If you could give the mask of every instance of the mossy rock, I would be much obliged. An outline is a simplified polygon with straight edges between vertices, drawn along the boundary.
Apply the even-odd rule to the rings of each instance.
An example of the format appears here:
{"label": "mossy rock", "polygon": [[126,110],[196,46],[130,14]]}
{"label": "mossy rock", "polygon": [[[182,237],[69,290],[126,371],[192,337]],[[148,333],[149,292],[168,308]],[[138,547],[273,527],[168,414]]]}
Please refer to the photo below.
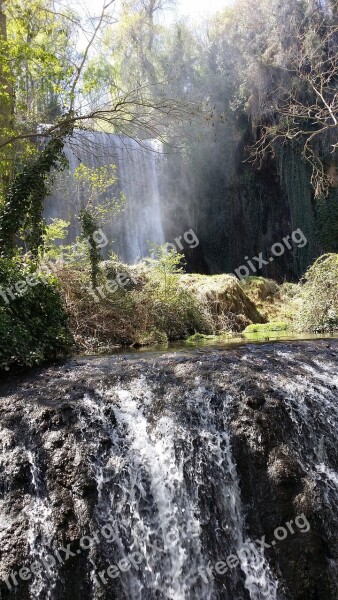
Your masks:
{"label": "mossy rock", "polygon": [[280,289],[278,285],[275,281],[261,277],[252,276],[247,278],[240,281],[240,285],[245,292],[250,298],[254,303],[267,301],[268,299],[272,299],[279,294]]}
{"label": "mossy rock", "polygon": [[256,307],[254,303],[246,294],[240,285],[236,277],[230,275],[200,276],[202,275],[184,274],[181,278],[181,283],[194,293],[197,298],[200,305],[204,305],[205,309],[209,314],[212,322],[214,332],[219,333],[225,331],[241,332],[245,327],[251,323],[264,323],[266,319],[261,314]]}

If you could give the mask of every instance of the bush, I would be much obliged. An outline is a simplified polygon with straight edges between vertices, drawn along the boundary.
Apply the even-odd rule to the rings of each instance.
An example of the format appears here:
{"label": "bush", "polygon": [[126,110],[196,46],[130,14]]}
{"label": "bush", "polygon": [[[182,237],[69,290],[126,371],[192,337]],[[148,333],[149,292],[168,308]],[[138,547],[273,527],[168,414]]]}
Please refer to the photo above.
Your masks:
{"label": "bush", "polygon": [[338,254],[327,254],[322,256],[310,267],[305,276],[304,283],[301,288],[300,295],[300,310],[295,325],[298,330],[318,333],[338,330]]}
{"label": "bush", "polygon": [[143,295],[150,308],[156,328],[166,333],[168,339],[173,340],[183,339],[198,331],[204,333],[208,333],[208,325],[206,317],[201,308],[197,299],[190,290],[184,287],[181,282],[184,256],[174,251],[167,251],[166,245],[162,246],[154,245],[153,250],[153,259],[145,259],[148,266],[147,279],[143,289]]}
{"label": "bush", "polygon": [[[15,258],[0,258],[0,291],[4,293],[0,295],[0,370],[8,370],[13,366],[31,366],[40,364],[45,361],[67,354],[72,343],[71,337],[68,330],[66,314],[63,305],[57,281],[53,276],[45,276],[44,280],[37,274],[36,267],[29,259]],[[15,285],[20,282],[25,282],[28,276],[36,276],[34,288],[28,285],[21,294],[15,290]],[[12,289],[13,297],[5,290]]]}
{"label": "bush", "polygon": [[181,275],[178,260],[179,256],[165,255],[163,250],[158,248],[157,258],[135,266],[124,265],[115,259],[102,263],[98,279],[99,286],[106,290],[108,282],[115,279],[120,272],[131,280],[123,287],[111,292],[106,291],[99,301],[95,301],[91,292],[88,267],[76,269],[65,267],[58,273],[62,286],[65,303],[70,317],[70,327],[79,350],[86,353],[111,351],[118,345],[143,345],[157,343],[165,343],[165,341],[183,339],[198,331],[209,333],[210,327],[203,309],[194,294],[181,283]]}

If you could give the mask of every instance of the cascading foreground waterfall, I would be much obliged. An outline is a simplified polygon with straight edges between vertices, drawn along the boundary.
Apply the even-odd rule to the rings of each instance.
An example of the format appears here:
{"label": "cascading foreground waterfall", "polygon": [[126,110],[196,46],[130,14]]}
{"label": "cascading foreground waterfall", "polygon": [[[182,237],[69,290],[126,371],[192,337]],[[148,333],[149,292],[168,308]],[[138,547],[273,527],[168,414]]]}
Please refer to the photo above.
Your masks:
{"label": "cascading foreground waterfall", "polygon": [[[32,452],[28,450],[27,457],[30,465],[31,471],[33,489],[32,504],[28,507],[27,514],[29,525],[28,541],[32,560],[39,561],[47,557],[50,551],[50,544],[54,536],[52,521],[52,511],[45,493],[43,489],[44,485],[41,481],[39,470],[36,460]],[[32,582],[30,589],[32,598],[39,598],[42,600],[49,600],[53,599],[54,595],[55,582],[57,578],[58,572],[56,565],[50,565],[48,569],[48,573],[39,572]]]}
{"label": "cascading foreground waterfall", "polygon": [[[164,415],[157,415],[156,396],[144,377],[132,383],[131,389],[117,389],[100,394],[100,404],[87,398],[87,403],[93,405],[88,417],[99,414],[108,399],[120,404],[114,411],[116,426],[112,429],[110,421],[106,422],[107,431],[112,437],[112,453],[115,466],[111,480],[113,493],[102,499],[102,505],[98,504],[98,514],[111,514],[113,506],[119,517],[117,524],[120,554],[126,558],[132,549],[144,557],[145,568],[142,577],[133,576],[120,577],[127,598],[134,600],[155,597],[176,600],[205,600],[218,597],[212,579],[206,582],[208,561],[202,547],[201,528],[206,516],[200,512],[199,492],[203,490],[205,473],[212,472],[217,482],[217,511],[214,516],[220,554],[225,557],[244,546],[244,518],[241,506],[238,478],[232,456],[227,423],[227,402],[218,416],[212,405],[212,394],[204,388],[196,377],[196,388],[181,397],[190,421],[177,424],[176,405],[173,414],[169,403]],[[276,600],[277,585],[264,558],[258,550],[242,560],[241,568],[245,578],[245,586],[253,600],[266,597]],[[235,587],[228,596],[223,590],[221,597],[234,597]],[[111,454],[107,461],[111,466]],[[121,486],[124,492],[121,498]]]}
{"label": "cascading foreground waterfall", "polygon": [[[1,599],[12,598],[50,600],[213,600],[335,600],[337,592],[338,463],[336,437],[338,422],[338,343],[313,342],[301,345],[250,346],[231,351],[165,355],[160,357],[83,359],[50,369],[5,396],[0,417],[6,442],[1,469],[7,478],[7,494],[1,503],[4,557],[1,564]],[[55,569],[14,586],[10,573],[58,552],[64,559]],[[18,481],[25,491],[21,504],[17,501]],[[42,548],[44,535],[53,537],[52,543]],[[27,467],[18,467],[26,451]],[[14,540],[8,537],[7,520]],[[72,553],[64,557],[67,546]]]}
{"label": "cascading foreground waterfall", "polygon": [[105,253],[115,251],[126,263],[133,263],[150,254],[150,244],[163,244],[165,240],[163,228],[160,194],[161,165],[163,161],[162,144],[156,140],[147,140],[137,141],[125,136],[93,132],[76,131],[65,147],[65,153],[69,162],[69,170],[57,176],[52,195],[46,202],[45,217],[48,223],[52,218],[60,218],[71,224],[68,242],[72,244],[80,233],[78,216],[84,201],[81,188],[74,179],[74,172],[81,163],[91,168],[113,165],[116,166],[117,185],[107,195],[107,200],[112,195],[118,198],[121,192],[125,198],[125,206],[121,214],[111,215],[104,229],[109,240],[109,245]]}

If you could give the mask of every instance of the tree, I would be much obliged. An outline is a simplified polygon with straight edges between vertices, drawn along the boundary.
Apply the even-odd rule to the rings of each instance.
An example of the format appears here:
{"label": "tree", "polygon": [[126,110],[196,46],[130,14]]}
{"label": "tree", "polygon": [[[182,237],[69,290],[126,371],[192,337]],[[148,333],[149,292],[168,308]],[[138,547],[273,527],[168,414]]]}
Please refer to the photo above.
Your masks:
{"label": "tree", "polygon": [[[116,19],[110,12],[115,0],[104,0],[99,15],[84,24],[71,13],[55,12],[51,0],[35,0],[29,3],[25,0],[21,3],[13,2],[9,11],[14,22],[11,27],[12,36],[8,55],[2,61],[11,65],[11,71],[16,87],[16,120],[12,129],[4,130],[0,144],[2,156],[10,149],[14,149],[19,170],[13,177],[8,188],[0,221],[0,236],[3,252],[13,250],[16,236],[21,227],[32,226],[31,249],[38,257],[38,245],[43,241],[43,226],[41,222],[45,197],[49,190],[48,179],[54,168],[64,168],[63,145],[75,127],[90,130],[102,129],[106,131],[141,137],[148,135],[160,138],[165,136],[169,123],[192,117],[195,109],[190,102],[182,102],[180,98],[154,94],[150,84],[139,82],[125,90],[118,86],[109,89],[109,94],[88,103],[81,89],[86,67],[93,51],[97,53],[101,46],[99,38],[108,24]],[[85,44],[81,52],[62,50],[74,26],[83,34]],[[41,120],[50,118],[53,124],[40,126]],[[42,21],[48,36],[39,33]],[[39,77],[48,83],[39,85],[36,81]],[[39,140],[47,140],[47,147],[43,148]],[[53,115],[49,109],[51,105],[56,109]],[[158,2],[152,9],[159,8]],[[34,173],[36,185],[34,190]]]}
{"label": "tree", "polygon": [[[8,47],[7,28],[7,19],[4,10],[4,6],[1,2],[0,7],[0,142],[5,141],[10,131],[13,109],[13,92],[11,79],[8,64],[2,59],[6,56]],[[0,180],[0,201],[4,191],[4,187],[8,182],[10,171],[11,149],[7,148],[0,162],[1,171]]]}
{"label": "tree", "polygon": [[[1,129],[3,129],[12,112],[13,92],[9,78],[9,71],[2,59],[0,62],[0,107]],[[0,3],[0,50],[2,58],[6,52],[8,44],[7,33],[7,18],[4,9],[4,5]]]}
{"label": "tree", "polygon": [[[35,141],[40,138],[45,138],[59,134],[60,130],[71,127],[78,127],[89,130],[98,129],[134,136],[136,132],[162,138],[165,134],[168,123],[194,117],[196,113],[196,105],[177,97],[156,94],[152,93],[154,85],[163,86],[163,82],[155,83],[141,79],[128,86],[121,86],[119,81],[112,85],[108,78],[104,89],[99,87],[97,95],[89,74],[85,79],[86,67],[90,63],[91,53],[95,44],[99,45],[95,50],[99,64],[104,65],[106,76],[109,72],[109,67],[102,59],[98,50],[102,50],[99,38],[103,36],[105,26],[116,20],[109,11],[115,0],[107,0],[103,3],[99,16],[91,18],[92,28],[86,32],[87,44],[80,54],[66,59],[71,65],[64,74],[65,80],[62,86],[63,93],[59,93],[63,102],[63,112],[50,127],[46,127],[39,131],[36,130],[36,122],[20,123],[18,130],[1,141],[0,149],[24,141]],[[54,18],[61,19],[61,24],[70,17],[56,14]],[[89,99],[85,97],[86,87],[93,92]],[[47,0],[35,0],[41,4],[46,4]],[[153,10],[159,9],[158,1],[154,6]],[[82,31],[83,25],[79,22],[77,25]],[[93,75],[97,76],[94,68]],[[42,12],[47,10],[42,8]]]}
{"label": "tree", "polygon": [[313,5],[311,11],[295,24],[288,37],[287,44],[284,40],[283,59],[279,58],[279,64],[273,65],[279,76],[273,79],[276,86],[265,95],[269,109],[259,116],[259,138],[251,150],[252,161],[260,165],[268,153],[274,155],[280,146],[287,143],[297,143],[304,159],[310,164],[312,172],[311,182],[317,198],[327,194],[330,186],[338,186],[337,163],[338,135],[338,23],[337,16],[338,2],[333,2],[333,13]]}

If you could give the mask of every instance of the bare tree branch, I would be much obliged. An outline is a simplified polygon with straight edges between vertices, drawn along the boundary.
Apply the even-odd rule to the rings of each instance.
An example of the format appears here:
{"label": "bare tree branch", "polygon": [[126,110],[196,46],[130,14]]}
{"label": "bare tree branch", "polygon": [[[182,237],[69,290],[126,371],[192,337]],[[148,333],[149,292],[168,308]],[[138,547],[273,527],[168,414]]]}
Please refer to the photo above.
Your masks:
{"label": "bare tree branch", "polygon": [[11,145],[21,140],[38,139],[48,138],[52,136],[63,135],[64,130],[71,127],[81,127],[91,131],[95,130],[104,123],[109,126],[110,130],[132,136],[135,130],[142,130],[160,139],[164,139],[167,127],[172,123],[186,121],[191,122],[201,117],[201,108],[191,101],[172,98],[161,98],[154,101],[149,90],[149,86],[141,86],[114,98],[115,99],[89,111],[84,114],[68,113],[59,122],[38,131],[20,133],[0,142],[0,148]]}
{"label": "bare tree branch", "polygon": [[279,85],[277,92],[270,95],[270,114],[274,115],[273,123],[261,124],[257,141],[250,149],[250,161],[261,166],[266,156],[275,154],[277,146],[297,139],[302,146],[302,155],[312,168],[312,182],[316,197],[327,194],[329,187],[336,183],[336,179],[329,175],[323,161],[322,146],[328,147],[327,155],[332,155],[332,167],[335,167],[335,156],[338,145],[337,139],[338,135],[338,25],[321,22],[314,27],[302,32],[298,31],[297,38],[293,41],[288,58],[289,63],[284,71],[290,74],[288,81]]}
{"label": "bare tree branch", "polygon": [[88,43],[85,49],[80,65],[76,69],[76,75],[73,82],[70,93],[71,102],[70,105],[70,111],[74,110],[75,96],[75,92],[83,70],[88,58],[89,52],[100,30],[105,16],[108,9],[116,0],[110,0],[107,2],[104,0],[100,16],[99,17],[98,22]]}

